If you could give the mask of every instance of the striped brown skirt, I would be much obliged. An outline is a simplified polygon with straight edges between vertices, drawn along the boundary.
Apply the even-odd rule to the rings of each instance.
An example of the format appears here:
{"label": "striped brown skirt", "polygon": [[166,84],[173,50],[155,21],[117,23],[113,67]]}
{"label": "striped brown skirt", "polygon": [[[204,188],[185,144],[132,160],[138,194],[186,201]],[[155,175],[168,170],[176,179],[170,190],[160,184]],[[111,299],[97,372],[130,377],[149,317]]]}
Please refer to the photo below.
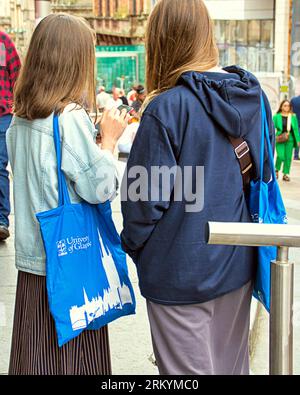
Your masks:
{"label": "striped brown skirt", "polygon": [[84,331],[77,337],[60,348],[58,345],[54,321],[49,310],[46,288],[46,277],[35,275],[19,271],[18,277],[14,319],[11,350],[9,370],[8,374],[13,375],[106,375],[111,374],[111,365],[108,334],[107,326],[97,331]]}

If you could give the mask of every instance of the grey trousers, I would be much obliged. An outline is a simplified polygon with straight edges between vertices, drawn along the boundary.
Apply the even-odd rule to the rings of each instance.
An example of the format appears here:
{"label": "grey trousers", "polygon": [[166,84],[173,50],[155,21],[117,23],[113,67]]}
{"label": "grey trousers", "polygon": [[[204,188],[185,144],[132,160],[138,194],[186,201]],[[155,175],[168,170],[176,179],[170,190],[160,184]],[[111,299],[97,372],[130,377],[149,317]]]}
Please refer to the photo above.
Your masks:
{"label": "grey trousers", "polygon": [[148,314],[151,330],[153,348],[160,375],[249,375],[249,351],[248,347],[250,316],[250,308],[252,292],[252,281],[241,288],[216,299],[200,304],[173,306],[166,306],[147,301]]}

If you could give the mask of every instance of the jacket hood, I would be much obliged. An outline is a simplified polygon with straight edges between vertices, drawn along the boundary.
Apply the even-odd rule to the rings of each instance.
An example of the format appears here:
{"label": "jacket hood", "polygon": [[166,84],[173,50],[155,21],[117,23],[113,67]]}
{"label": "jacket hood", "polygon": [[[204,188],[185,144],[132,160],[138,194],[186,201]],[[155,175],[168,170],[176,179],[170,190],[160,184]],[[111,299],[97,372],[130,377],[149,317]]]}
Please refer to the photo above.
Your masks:
{"label": "jacket hood", "polygon": [[218,123],[223,130],[232,137],[244,137],[251,130],[251,126],[257,125],[257,116],[260,111],[260,100],[261,88],[257,79],[250,73],[237,66],[231,66],[223,68],[227,73],[217,72],[187,72],[182,75],[178,81],[178,85],[183,85],[192,91],[202,104],[205,110],[214,121]]}

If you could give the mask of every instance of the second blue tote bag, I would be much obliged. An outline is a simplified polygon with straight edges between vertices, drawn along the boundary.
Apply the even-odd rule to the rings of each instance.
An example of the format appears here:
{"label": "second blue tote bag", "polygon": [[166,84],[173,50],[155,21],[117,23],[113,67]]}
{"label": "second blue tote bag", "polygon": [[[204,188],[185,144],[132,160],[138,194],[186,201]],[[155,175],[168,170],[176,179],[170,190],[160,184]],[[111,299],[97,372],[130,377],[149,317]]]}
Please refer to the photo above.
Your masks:
{"label": "second blue tote bag", "polygon": [[77,204],[71,204],[64,174],[61,169],[61,148],[58,119],[58,115],[54,115],[53,121],[54,139],[57,157],[58,186],[59,204],[57,208],[36,215],[39,222],[46,255],[46,278],[48,299],[51,313],[54,318],[59,346],[64,344],[81,333],[85,329],[98,329],[119,317],[135,313],[136,302],[132,286],[128,274],[125,254],[121,248],[120,239],[113,222],[110,202],[94,205],[84,202]]}
{"label": "second blue tote bag", "polygon": [[[249,202],[249,208],[253,222],[269,224],[283,224],[287,223],[287,219],[286,212],[278,184],[276,178],[274,163],[274,159],[270,140],[268,123],[266,113],[265,105],[263,97],[261,97],[261,112],[262,116],[261,139],[260,166],[260,179],[256,181],[251,181],[250,185]],[[258,247],[258,265],[256,278],[254,286],[254,295],[265,307],[270,312],[271,270],[271,261],[276,259],[277,251],[277,247],[268,246]],[[272,176],[271,180],[267,183],[263,181],[265,157],[265,143],[267,148],[267,153]]]}

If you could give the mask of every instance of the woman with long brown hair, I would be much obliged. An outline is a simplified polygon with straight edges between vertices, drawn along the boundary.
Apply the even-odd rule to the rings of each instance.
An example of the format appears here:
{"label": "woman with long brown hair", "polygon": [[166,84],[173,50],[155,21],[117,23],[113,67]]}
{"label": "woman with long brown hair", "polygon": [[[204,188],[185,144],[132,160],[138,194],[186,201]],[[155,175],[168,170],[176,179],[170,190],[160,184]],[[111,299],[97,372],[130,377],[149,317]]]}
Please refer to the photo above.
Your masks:
{"label": "woman with long brown hair", "polygon": [[104,202],[114,196],[117,187],[116,164],[113,154],[114,148],[126,125],[128,118],[125,112],[114,110],[104,113],[101,123],[102,140],[101,149],[95,142],[97,132],[87,112],[95,107],[95,60],[94,33],[83,19],[62,14],[48,16],[40,22],[33,34],[24,64],[15,88],[14,107],[15,114],[7,136],[8,151],[14,177],[15,239],[16,266],[18,270],[18,277],[10,361],[9,374],[111,374],[111,369],[107,326],[97,331],[86,331],[59,349],[53,320],[49,310],[46,288],[45,252],[38,223],[35,215],[40,212],[49,210],[58,206],[57,162],[53,136],[53,119],[54,113],[59,115],[59,123],[62,151],[61,165],[66,177],[72,203],[77,203],[83,200],[94,204]]}
{"label": "woman with long brown hair", "polygon": [[294,148],[298,148],[300,143],[299,128],[297,116],[293,113],[291,104],[289,100],[283,100],[280,104],[279,108],[273,119],[276,132],[276,151],[277,155],[276,162],[276,176],[278,179],[283,163],[283,181],[290,182],[290,173],[292,162],[293,152]]}
{"label": "woman with long brown hair", "polygon": [[[266,104],[272,141],[274,142],[274,131],[270,107],[257,79],[250,73],[237,66],[221,68],[213,31],[213,24],[203,0],[159,0],[150,16],[146,33],[147,63],[147,89],[149,93],[144,106],[141,122],[131,151],[123,184],[122,211],[124,218],[123,247],[136,262],[141,293],[146,298],[154,352],[160,374],[249,374],[248,340],[251,296],[256,267],[257,252],[255,248],[207,245],[207,221],[234,222],[252,222],[246,202],[248,179],[259,177],[261,126],[260,106],[262,93]],[[270,172],[266,165],[265,181],[270,179]]]}

